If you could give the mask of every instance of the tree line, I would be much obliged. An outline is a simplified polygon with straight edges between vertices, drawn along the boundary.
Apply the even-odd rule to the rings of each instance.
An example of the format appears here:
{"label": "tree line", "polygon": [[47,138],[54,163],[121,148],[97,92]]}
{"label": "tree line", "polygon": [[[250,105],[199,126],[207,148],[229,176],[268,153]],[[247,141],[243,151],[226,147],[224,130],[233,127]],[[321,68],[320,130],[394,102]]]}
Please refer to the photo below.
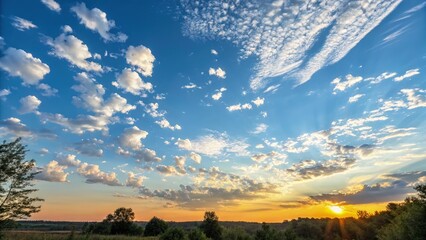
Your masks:
{"label": "tree line", "polygon": [[[203,220],[198,226],[184,229],[180,227],[173,226],[158,217],[153,217],[145,226],[141,226],[134,222],[135,215],[131,208],[118,208],[112,214],[108,214],[102,222],[92,223],[85,223],[82,229],[82,233],[88,235],[94,234],[115,235],[150,236],[159,236],[159,240],[202,240],[206,239],[217,240],[318,240],[324,239],[329,240],[351,239],[358,240],[400,240],[404,239],[417,240],[426,240],[426,184],[419,184],[413,188],[418,192],[417,196],[407,197],[403,203],[389,203],[384,211],[369,213],[365,211],[358,211],[357,218],[300,218],[296,220],[285,221],[277,226],[264,223],[257,229],[245,229],[240,226],[232,227],[226,227],[222,224],[214,211],[205,212]],[[37,203],[44,200],[31,195],[38,190],[34,188],[33,178],[38,173],[34,170],[35,160],[25,161],[26,148],[19,138],[14,141],[0,143],[0,240],[2,230],[18,219],[24,219],[39,211],[40,207]]]}

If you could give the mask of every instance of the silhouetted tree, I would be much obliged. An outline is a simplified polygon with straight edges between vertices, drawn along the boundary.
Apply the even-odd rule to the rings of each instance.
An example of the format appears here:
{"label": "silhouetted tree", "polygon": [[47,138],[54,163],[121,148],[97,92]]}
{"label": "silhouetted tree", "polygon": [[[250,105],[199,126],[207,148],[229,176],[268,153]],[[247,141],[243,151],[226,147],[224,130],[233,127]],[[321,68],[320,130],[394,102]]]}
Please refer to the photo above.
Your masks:
{"label": "silhouetted tree", "polygon": [[135,215],[131,208],[126,208],[123,207],[116,209],[113,214],[108,214],[105,220],[103,221],[106,222],[111,223],[111,234],[129,234],[132,226]]}
{"label": "silhouetted tree", "polygon": [[189,232],[188,237],[189,240],[207,240],[207,238],[205,234],[200,229],[196,228],[197,229],[193,229]]}
{"label": "silhouetted tree", "polygon": [[252,237],[243,229],[239,227],[236,227],[232,228],[228,228],[224,229],[222,236],[222,239],[231,240],[252,240]]}
{"label": "silhouetted tree", "polygon": [[406,198],[405,202],[397,205],[393,204],[388,204],[388,209],[393,217],[392,221],[389,224],[380,229],[378,236],[379,240],[396,240],[403,239],[420,240],[424,240],[426,236],[426,185],[419,185],[414,188],[418,191],[418,197],[410,197]]}
{"label": "silhouetted tree", "polygon": [[160,240],[188,240],[188,238],[183,229],[179,228],[174,228],[174,227],[172,228],[168,228],[165,233],[164,233],[160,236]]}
{"label": "silhouetted tree", "polygon": [[21,144],[21,138],[17,138],[15,141],[9,142],[4,141],[0,146],[0,231],[3,224],[11,220],[19,219],[23,219],[31,216],[32,214],[40,211],[40,206],[36,206],[36,202],[44,200],[40,198],[30,196],[38,190],[31,187],[35,186],[33,182],[34,177],[38,172],[34,172],[35,160],[25,161],[25,155],[27,151],[25,146]]}
{"label": "silhouetted tree", "polygon": [[283,239],[283,238],[279,232],[275,229],[271,228],[268,224],[264,223],[262,223],[262,226],[260,230],[256,231],[255,238],[255,240],[279,240]]}
{"label": "silhouetted tree", "polygon": [[214,211],[210,212],[205,212],[204,219],[200,227],[202,229],[206,236],[214,240],[220,240],[222,236],[222,228],[219,224],[219,220]]}
{"label": "silhouetted tree", "polygon": [[167,230],[168,226],[168,224],[163,220],[154,216],[147,224],[145,227],[144,235],[147,236],[155,236],[159,235],[163,233]]}

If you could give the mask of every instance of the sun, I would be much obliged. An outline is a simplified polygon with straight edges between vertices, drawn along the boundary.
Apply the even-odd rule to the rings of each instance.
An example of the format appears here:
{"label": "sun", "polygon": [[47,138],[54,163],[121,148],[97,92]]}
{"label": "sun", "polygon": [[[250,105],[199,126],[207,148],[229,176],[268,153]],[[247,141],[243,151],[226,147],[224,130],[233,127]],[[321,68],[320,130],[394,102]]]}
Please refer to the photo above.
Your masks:
{"label": "sun", "polygon": [[335,205],[331,205],[333,206],[329,206],[329,208],[333,213],[338,214],[342,214],[343,212],[343,208],[339,206]]}

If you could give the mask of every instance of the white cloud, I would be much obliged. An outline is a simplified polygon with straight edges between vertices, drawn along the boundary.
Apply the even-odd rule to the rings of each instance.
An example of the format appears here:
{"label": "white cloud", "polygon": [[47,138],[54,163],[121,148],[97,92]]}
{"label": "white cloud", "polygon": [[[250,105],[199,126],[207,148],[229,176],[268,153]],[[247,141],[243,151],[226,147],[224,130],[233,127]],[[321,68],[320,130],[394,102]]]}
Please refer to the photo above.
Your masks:
{"label": "white cloud", "polygon": [[178,173],[178,172],[175,167],[171,166],[159,165],[156,168],[156,170],[162,174],[169,175],[179,174]]}
{"label": "white cloud", "polygon": [[159,104],[157,103],[150,103],[147,105],[145,105],[145,111],[153,117],[153,118],[162,117],[166,114],[166,111],[159,111]]}
{"label": "white cloud", "polygon": [[411,69],[406,71],[405,74],[402,75],[394,78],[394,80],[398,82],[399,81],[401,81],[407,78],[409,78],[416,75],[420,74],[420,72],[418,68],[416,69]]}
{"label": "white cloud", "polygon": [[73,31],[72,27],[68,25],[65,25],[61,27],[62,31],[65,33],[72,33]]}
{"label": "white cloud", "polygon": [[163,119],[159,121],[155,121],[155,123],[159,125],[162,128],[167,128],[174,131],[175,130],[180,130],[182,129],[180,125],[176,124],[174,126],[170,124],[168,120],[164,118]]}
{"label": "white cloud", "polygon": [[259,126],[256,126],[255,130],[251,133],[255,134],[259,134],[265,132],[266,132],[267,128],[268,130],[268,125],[263,123],[259,124],[257,125]]}
{"label": "white cloud", "polygon": [[54,88],[53,88],[47,84],[42,83],[37,86],[37,89],[42,90],[41,95],[44,96],[55,96],[58,92],[58,90]]}
{"label": "white cloud", "polygon": [[126,59],[127,63],[132,65],[136,67],[136,70],[144,76],[152,76],[153,70],[153,64],[155,60],[155,58],[150,49],[142,45],[136,47],[132,46],[129,46],[126,52]]}
{"label": "white cloud", "polygon": [[353,103],[358,101],[361,97],[365,96],[365,94],[357,94],[355,95],[350,97],[348,101],[349,103]]}
{"label": "white cloud", "polygon": [[212,68],[209,69],[209,75],[213,75],[218,77],[219,78],[225,79],[226,77],[226,72],[219,67],[219,68],[216,69]]}
{"label": "white cloud", "polygon": [[56,12],[60,12],[61,11],[61,7],[60,6],[55,0],[41,0],[42,3],[51,10]]}
{"label": "white cloud", "polygon": [[426,107],[426,90],[418,89],[420,88],[416,88],[414,89],[402,89],[401,92],[406,95],[406,97],[408,101],[408,109],[412,109],[420,107]]}
{"label": "white cloud", "polygon": [[257,106],[258,108],[259,106],[264,104],[264,100],[266,99],[258,97],[256,99],[251,101],[251,102]]}
{"label": "white cloud", "polygon": [[42,62],[40,59],[33,57],[31,53],[28,53],[23,50],[19,49],[11,48],[7,48],[3,53],[4,54],[0,59],[0,68],[7,72],[12,76],[19,77],[23,80],[23,85],[35,85],[39,83],[39,81],[43,79],[45,75],[49,73],[50,69],[48,65]]}
{"label": "white cloud", "polygon": [[52,182],[68,182],[67,179],[68,173],[64,172],[65,169],[67,169],[67,166],[63,166],[58,164],[58,162],[53,160],[43,167],[38,169],[38,170],[42,171],[41,172],[35,175],[35,179],[47,181]]}
{"label": "white cloud", "polygon": [[145,82],[142,80],[137,72],[135,72],[128,68],[124,68],[126,69],[123,69],[122,73],[117,76],[117,80],[116,82],[112,82],[112,85],[117,87],[118,88],[124,89],[124,91],[131,93],[134,95],[139,95],[145,91],[151,92],[153,90],[153,86],[150,82]]}
{"label": "white cloud", "polygon": [[143,182],[144,178],[143,176],[136,176],[133,172],[129,172],[128,175],[128,177],[126,181],[126,186],[131,187],[138,188],[143,186]]}
{"label": "white cloud", "polygon": [[246,104],[240,104],[232,105],[225,108],[230,112],[233,112],[234,111],[248,109],[248,110],[252,109],[252,105],[248,103],[244,103]]}
{"label": "white cloud", "polygon": [[56,158],[57,161],[60,165],[70,167],[77,167],[79,166],[81,162],[76,156],[72,154],[67,154],[65,155],[61,153],[57,155]]}
{"label": "white cloud", "polygon": [[22,31],[28,30],[33,28],[37,28],[37,26],[30,21],[19,17],[14,16],[16,17],[12,17],[12,26],[14,26],[17,30]]}
{"label": "white cloud", "polygon": [[29,130],[25,124],[21,122],[21,120],[17,118],[12,117],[7,119],[0,121],[0,131],[1,129],[0,135],[6,134],[8,133],[15,136],[20,137],[32,137],[33,133]]}
{"label": "white cloud", "polygon": [[221,88],[215,91],[217,92],[211,96],[213,100],[217,100],[216,101],[220,99],[222,97],[222,93],[226,91],[228,89],[221,87],[223,88]]}
{"label": "white cloud", "polygon": [[11,91],[7,89],[4,89],[0,90],[0,98],[2,98],[8,96],[11,92]]}
{"label": "white cloud", "polygon": [[397,73],[395,72],[385,72],[383,73],[377,77],[375,78],[368,78],[364,80],[369,81],[371,82],[369,83],[376,84],[377,84],[383,81],[384,80],[391,78],[397,75]]}
{"label": "white cloud", "polygon": [[114,20],[107,20],[107,14],[99,9],[98,8],[94,8],[90,10],[86,7],[85,3],[81,3],[71,7],[71,11],[75,12],[77,16],[80,20],[80,23],[84,25],[89,29],[93,31],[98,32],[102,38],[106,41],[120,42],[124,42],[128,39],[126,34],[120,32],[116,34],[110,33],[110,30],[116,26]]}
{"label": "white cloud", "polygon": [[89,50],[88,46],[79,39],[72,35],[68,35],[64,33],[54,39],[48,38],[46,42],[49,46],[53,47],[52,51],[49,53],[59,58],[67,60],[70,63],[76,66],[81,69],[83,69],[87,71],[102,72],[103,70],[101,65],[95,62],[86,60],[93,57]]}
{"label": "white cloud", "polygon": [[189,89],[200,88],[202,87],[198,87],[196,84],[192,83],[190,83],[181,87],[184,89]]}
{"label": "white cloud", "polygon": [[119,143],[121,147],[126,148],[130,148],[134,150],[142,149],[143,145],[141,141],[141,140],[146,138],[148,134],[148,132],[141,130],[138,127],[134,126],[133,127],[124,129],[123,133],[120,135],[119,139]]}
{"label": "white cloud", "polygon": [[[236,1],[225,4],[221,1],[201,1],[195,2],[181,1],[184,24],[183,28],[184,34],[194,38],[217,38],[229,40],[241,48],[243,59],[254,54],[259,60],[250,84],[252,89],[259,89],[265,87],[268,78],[286,75],[290,75],[297,78],[299,84],[308,81],[314,73],[325,66],[338,62],[390,13],[397,7],[401,0],[360,1],[354,2],[349,5],[344,1],[302,1],[289,4],[284,1],[265,2],[252,0],[246,1]],[[318,51],[312,53],[312,48],[317,43]],[[318,39],[324,37],[325,40],[318,45]]]}
{"label": "white cloud", "polygon": [[189,155],[190,158],[194,161],[199,164],[201,163],[202,157],[198,154],[193,152],[192,151]]}
{"label": "white cloud", "polygon": [[215,49],[211,49],[211,54],[216,55],[218,55],[218,53]]}
{"label": "white cloud", "polygon": [[26,97],[20,99],[21,106],[19,110],[20,114],[24,114],[32,112],[38,113],[37,109],[41,103],[41,102],[37,97],[30,95]]}
{"label": "white cloud", "polygon": [[335,85],[334,90],[334,92],[340,91],[344,91],[348,88],[349,88],[362,81],[364,79],[360,76],[353,76],[350,74],[349,74],[345,76],[345,80],[338,78],[335,79],[330,83]]}
{"label": "white cloud", "polygon": [[99,165],[84,163],[82,163],[77,169],[78,173],[86,178],[86,183],[100,183],[111,186],[121,186],[121,185],[115,173],[113,172],[107,173],[100,170]]}

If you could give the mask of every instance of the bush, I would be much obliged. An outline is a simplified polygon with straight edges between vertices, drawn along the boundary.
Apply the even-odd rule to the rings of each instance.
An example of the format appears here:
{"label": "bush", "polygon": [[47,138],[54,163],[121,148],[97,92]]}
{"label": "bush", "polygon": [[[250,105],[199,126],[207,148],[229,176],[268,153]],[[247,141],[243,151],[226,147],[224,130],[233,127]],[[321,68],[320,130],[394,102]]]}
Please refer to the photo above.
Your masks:
{"label": "bush", "polygon": [[147,236],[157,236],[163,233],[167,230],[168,226],[166,222],[163,220],[154,216],[147,224],[145,227],[144,235]]}
{"label": "bush", "polygon": [[160,240],[188,240],[188,238],[183,230],[184,229],[178,228],[169,228],[166,232],[161,235]]}
{"label": "bush", "polygon": [[240,228],[227,228],[223,233],[222,238],[228,240],[249,240],[253,239],[244,229]]}
{"label": "bush", "polygon": [[207,240],[207,238],[205,234],[199,229],[197,228],[198,229],[194,229],[189,232],[188,237],[189,240]]}

